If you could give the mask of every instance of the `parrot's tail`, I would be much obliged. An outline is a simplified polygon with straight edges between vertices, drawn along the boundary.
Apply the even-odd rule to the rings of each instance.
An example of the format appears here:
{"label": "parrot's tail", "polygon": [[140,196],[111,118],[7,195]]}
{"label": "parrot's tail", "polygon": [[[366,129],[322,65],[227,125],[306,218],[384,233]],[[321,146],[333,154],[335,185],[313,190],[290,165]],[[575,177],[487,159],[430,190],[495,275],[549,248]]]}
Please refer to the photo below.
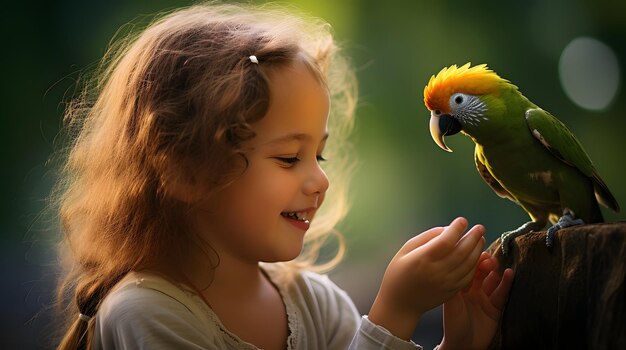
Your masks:
{"label": "parrot's tail", "polygon": [[601,178],[594,173],[593,180],[593,185],[596,199],[599,203],[608,208],[616,212],[620,212],[620,207],[617,201]]}

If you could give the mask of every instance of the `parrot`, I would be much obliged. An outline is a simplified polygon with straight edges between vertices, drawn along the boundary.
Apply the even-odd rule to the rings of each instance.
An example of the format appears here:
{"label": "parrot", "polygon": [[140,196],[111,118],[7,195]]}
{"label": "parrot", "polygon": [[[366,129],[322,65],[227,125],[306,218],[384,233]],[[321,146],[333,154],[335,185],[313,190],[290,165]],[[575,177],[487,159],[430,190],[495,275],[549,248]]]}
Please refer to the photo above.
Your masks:
{"label": "parrot", "polygon": [[515,237],[534,231],[539,231],[547,227],[546,246],[552,249],[555,233],[562,228],[587,223],[605,222],[598,203],[616,212],[620,210],[619,204],[602,179],[590,158],[576,137],[561,121],[526,98],[513,83],[502,78],[485,64],[472,66],[468,63],[461,66],[453,65],[443,68],[437,75],[432,75],[424,90],[424,104],[430,112],[429,129],[434,142],[443,150],[453,152],[445,143],[444,137],[460,133],[466,135],[475,143],[474,160],[479,174],[498,196],[509,199],[520,206],[529,215],[530,220],[514,230],[505,232],[500,237],[502,251],[506,256]]}

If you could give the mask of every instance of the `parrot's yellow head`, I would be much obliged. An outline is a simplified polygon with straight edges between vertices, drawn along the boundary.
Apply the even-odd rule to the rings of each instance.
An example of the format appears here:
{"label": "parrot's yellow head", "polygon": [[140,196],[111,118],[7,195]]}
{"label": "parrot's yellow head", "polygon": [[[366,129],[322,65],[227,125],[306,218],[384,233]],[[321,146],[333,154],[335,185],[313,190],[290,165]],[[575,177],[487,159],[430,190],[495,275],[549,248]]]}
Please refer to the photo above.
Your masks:
{"label": "parrot's yellow head", "polygon": [[460,67],[454,65],[442,69],[436,76],[432,76],[424,90],[424,103],[431,113],[430,126],[431,135],[438,146],[447,151],[451,152],[444,142],[444,136],[453,135],[461,131],[469,133],[472,128],[475,130],[477,126],[488,119],[485,115],[487,108],[485,100],[481,96],[493,94],[505,86],[513,86],[506,80],[501,78],[484,64],[471,67],[468,63]]}
{"label": "parrot's yellow head", "polygon": [[456,93],[463,93],[473,95],[483,95],[495,92],[504,84],[509,83],[483,64],[470,67],[470,62],[460,67],[454,65],[444,68],[436,75],[431,76],[428,84],[424,90],[424,101],[427,108],[432,111],[438,110],[444,113],[450,113],[450,97]]}

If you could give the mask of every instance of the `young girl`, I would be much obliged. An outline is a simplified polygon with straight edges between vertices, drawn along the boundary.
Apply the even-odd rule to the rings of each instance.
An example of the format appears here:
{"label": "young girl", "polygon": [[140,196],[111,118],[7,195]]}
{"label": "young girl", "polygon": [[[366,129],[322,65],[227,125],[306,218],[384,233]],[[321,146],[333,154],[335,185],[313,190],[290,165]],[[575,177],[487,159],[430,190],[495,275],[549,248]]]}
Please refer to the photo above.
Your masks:
{"label": "young girl", "polygon": [[[139,35],[123,41],[105,57],[102,71],[66,113],[69,129],[74,134],[59,191],[61,216],[65,238],[62,245],[67,271],[59,287],[59,300],[67,303],[67,325],[58,349],[327,349],[400,349],[420,347],[408,340],[423,313],[445,302],[444,338],[440,348],[485,348],[494,334],[513,273],[496,274],[494,259],[481,252],[484,241],[482,225],[467,230],[467,221],[460,217],[447,226],[430,229],[407,242],[390,263],[369,316],[360,317],[349,297],[326,277],[315,272],[318,251],[344,212],[340,156],[350,127],[355,98],[353,76],[334,43],[326,23],[307,21],[276,8],[210,4],[184,8],[160,18]],[[338,256],[321,269],[335,266],[343,251],[340,245]],[[328,167],[320,167],[328,154]]]}

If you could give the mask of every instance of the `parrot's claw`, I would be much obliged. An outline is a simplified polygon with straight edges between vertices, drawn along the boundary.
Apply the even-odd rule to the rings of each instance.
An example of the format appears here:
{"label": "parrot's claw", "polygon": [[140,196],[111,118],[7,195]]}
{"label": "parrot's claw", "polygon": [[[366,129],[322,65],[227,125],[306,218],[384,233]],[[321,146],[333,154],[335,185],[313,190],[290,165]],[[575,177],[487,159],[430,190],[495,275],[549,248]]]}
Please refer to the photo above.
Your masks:
{"label": "parrot's claw", "polygon": [[557,231],[563,228],[584,224],[584,221],[581,219],[574,219],[569,213],[565,213],[564,215],[559,218],[558,222],[549,228],[548,227],[546,238],[546,246],[550,249],[553,245],[555,235]]}
{"label": "parrot's claw", "polygon": [[503,233],[500,238],[501,244],[501,248],[503,255],[508,255],[509,248],[512,248],[512,241],[513,241],[515,237],[514,232],[516,231],[510,231]]}
{"label": "parrot's claw", "polygon": [[545,225],[545,221],[529,221],[518,228],[514,230],[503,233],[500,238],[501,248],[503,255],[508,255],[510,247],[511,249],[513,242],[516,237],[523,235],[530,232],[542,229]]}

